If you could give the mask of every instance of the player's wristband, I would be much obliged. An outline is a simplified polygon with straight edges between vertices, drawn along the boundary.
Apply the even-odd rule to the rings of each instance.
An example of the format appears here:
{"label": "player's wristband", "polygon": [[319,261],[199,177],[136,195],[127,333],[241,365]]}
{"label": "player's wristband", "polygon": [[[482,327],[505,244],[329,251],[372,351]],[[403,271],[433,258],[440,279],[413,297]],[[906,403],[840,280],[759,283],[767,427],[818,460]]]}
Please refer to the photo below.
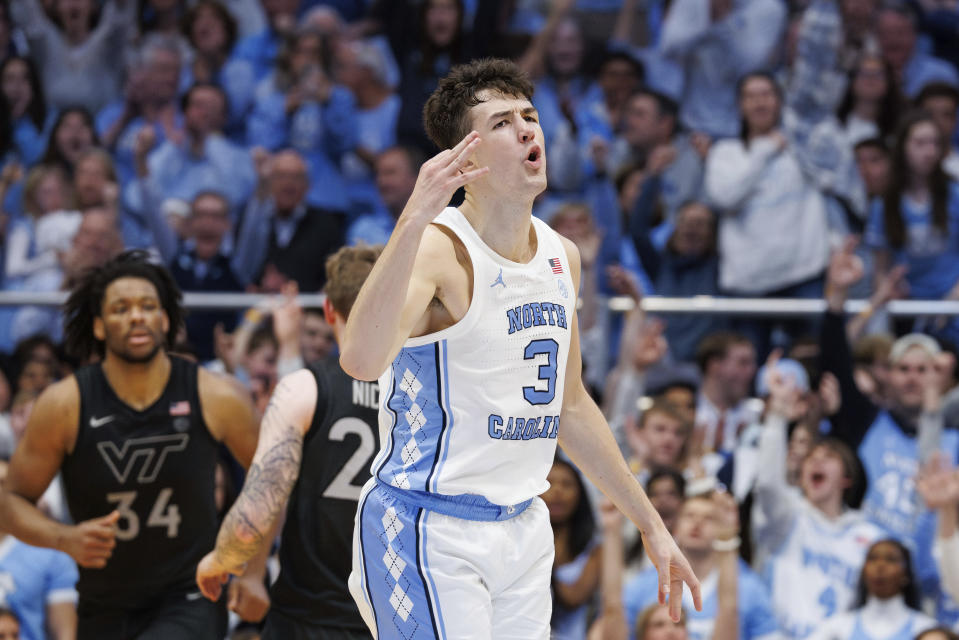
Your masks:
{"label": "player's wristband", "polygon": [[730,552],[738,550],[741,545],[741,539],[738,535],[728,540],[717,540],[713,541],[712,546],[713,550],[719,552]]}

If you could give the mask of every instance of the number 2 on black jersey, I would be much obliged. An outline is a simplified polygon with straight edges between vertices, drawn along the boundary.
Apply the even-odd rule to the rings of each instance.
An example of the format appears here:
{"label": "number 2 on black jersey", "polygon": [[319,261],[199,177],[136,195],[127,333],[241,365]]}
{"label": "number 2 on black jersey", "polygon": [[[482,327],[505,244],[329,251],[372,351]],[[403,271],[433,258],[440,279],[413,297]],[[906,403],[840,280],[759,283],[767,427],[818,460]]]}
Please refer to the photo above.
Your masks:
{"label": "number 2 on black jersey", "polygon": [[372,428],[364,421],[355,417],[345,417],[336,421],[331,427],[329,433],[329,440],[343,442],[348,434],[355,434],[359,436],[360,440],[359,446],[346,462],[322,494],[324,498],[334,498],[354,501],[358,501],[363,487],[352,484],[352,480],[362,469],[365,463],[375,451],[375,439]]}

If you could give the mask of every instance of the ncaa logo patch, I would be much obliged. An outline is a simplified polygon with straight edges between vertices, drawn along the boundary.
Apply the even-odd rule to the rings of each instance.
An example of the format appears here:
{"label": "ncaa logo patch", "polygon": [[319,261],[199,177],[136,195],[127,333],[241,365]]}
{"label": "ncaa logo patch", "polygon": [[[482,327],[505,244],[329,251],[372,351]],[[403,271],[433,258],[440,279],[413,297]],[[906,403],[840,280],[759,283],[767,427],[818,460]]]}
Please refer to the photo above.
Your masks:
{"label": "ncaa logo patch", "polygon": [[564,299],[568,298],[569,294],[568,288],[562,279],[557,279],[558,289],[559,293]]}
{"label": "ncaa logo patch", "polygon": [[182,433],[189,430],[190,426],[190,419],[187,417],[176,417],[173,422],[173,427],[176,432]]}

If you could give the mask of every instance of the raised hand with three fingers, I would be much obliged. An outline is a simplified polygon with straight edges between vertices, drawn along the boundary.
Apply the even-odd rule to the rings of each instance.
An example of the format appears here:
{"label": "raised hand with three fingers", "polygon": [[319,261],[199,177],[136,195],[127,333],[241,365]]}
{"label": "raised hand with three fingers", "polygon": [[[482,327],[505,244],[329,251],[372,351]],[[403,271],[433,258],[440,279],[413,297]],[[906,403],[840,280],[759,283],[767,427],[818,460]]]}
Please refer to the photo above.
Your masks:
{"label": "raised hand with three fingers", "polygon": [[447,205],[457,189],[473,182],[489,172],[489,167],[467,168],[472,154],[482,141],[477,131],[472,131],[453,148],[442,151],[423,164],[420,170],[412,193],[400,217],[400,221],[407,220],[416,222],[423,226],[430,223]]}

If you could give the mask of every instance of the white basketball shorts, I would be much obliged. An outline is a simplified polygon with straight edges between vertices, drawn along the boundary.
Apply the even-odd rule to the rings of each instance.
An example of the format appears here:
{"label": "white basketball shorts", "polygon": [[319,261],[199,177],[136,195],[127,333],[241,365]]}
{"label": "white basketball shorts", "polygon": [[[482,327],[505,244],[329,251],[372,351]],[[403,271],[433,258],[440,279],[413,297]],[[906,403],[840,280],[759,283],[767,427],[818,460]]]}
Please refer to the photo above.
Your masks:
{"label": "white basketball shorts", "polygon": [[[470,640],[544,640],[549,639],[551,611],[550,579],[553,561],[553,535],[546,506],[538,497],[516,516],[504,514],[498,519],[468,519],[437,512],[406,499],[406,493],[371,480],[364,489],[355,521],[353,566],[348,585],[363,617],[375,638],[413,640],[429,639]],[[467,517],[487,518],[490,511],[481,509]]]}

